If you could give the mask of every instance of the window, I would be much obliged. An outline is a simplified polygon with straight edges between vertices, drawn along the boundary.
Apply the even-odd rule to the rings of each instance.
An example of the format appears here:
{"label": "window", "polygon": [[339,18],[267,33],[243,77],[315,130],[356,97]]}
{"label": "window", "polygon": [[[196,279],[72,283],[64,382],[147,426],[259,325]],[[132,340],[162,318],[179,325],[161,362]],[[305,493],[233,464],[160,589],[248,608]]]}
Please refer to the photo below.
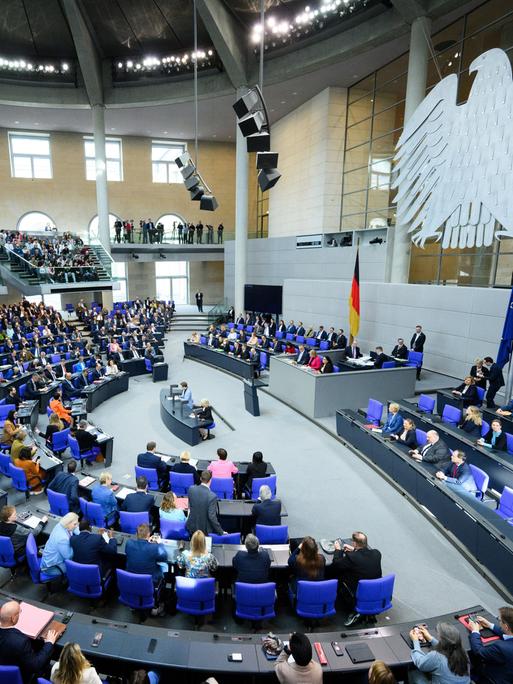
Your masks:
{"label": "window", "polygon": [[56,227],[54,221],[45,213],[35,211],[33,212],[29,212],[23,215],[19,220],[17,226],[17,230],[24,233],[41,232],[51,232],[56,231]]}
{"label": "window", "polygon": [[173,242],[178,240],[178,236],[176,228],[181,222],[182,226],[186,221],[181,217],[174,214],[166,214],[161,216],[155,223],[155,225],[162,223],[164,227],[164,242],[172,241]]}
{"label": "window", "polygon": [[[99,240],[99,235],[98,231],[99,223],[98,217],[97,215],[92,218],[89,224],[88,231],[90,241]],[[112,239],[115,233],[114,222],[120,218],[113,214],[109,213],[109,223],[110,235]]]}
{"label": "window", "polygon": [[120,283],[120,289],[113,289],[113,302],[126,302],[128,298],[127,278],[126,271],[126,262],[119,262],[113,261],[111,264],[111,268],[112,280]]}
{"label": "window", "polygon": [[[122,143],[121,139],[113,138],[106,138],[105,152],[106,154],[106,172],[108,181],[123,181],[122,149]],[[86,168],[86,179],[92,181],[96,180],[96,167],[94,139],[90,137],[84,137],[84,144]]]}
{"label": "window", "polygon": [[47,179],[52,178],[51,156],[50,149],[50,140],[49,135],[44,134],[18,133],[8,132],[11,167],[11,177],[37,179]]}
{"label": "window", "polygon": [[371,189],[388,189],[390,185],[391,167],[392,163],[390,159],[373,159],[371,163],[370,186]]}
{"label": "window", "polygon": [[182,261],[171,261],[167,262],[155,262],[156,284],[156,291],[157,299],[167,301],[174,300],[176,305],[188,303],[188,262]]}
{"label": "window", "polygon": [[175,162],[175,159],[186,151],[186,145],[178,143],[162,141],[152,141],[152,179],[154,183],[182,183],[183,179],[178,167]]}

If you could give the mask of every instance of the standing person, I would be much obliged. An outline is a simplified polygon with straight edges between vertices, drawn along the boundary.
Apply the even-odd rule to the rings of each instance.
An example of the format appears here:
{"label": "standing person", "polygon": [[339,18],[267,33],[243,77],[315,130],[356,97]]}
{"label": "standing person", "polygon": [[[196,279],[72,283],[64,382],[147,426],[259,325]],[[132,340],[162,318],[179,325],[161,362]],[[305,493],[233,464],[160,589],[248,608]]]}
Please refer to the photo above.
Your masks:
{"label": "standing person", "polygon": [[486,396],[486,402],[487,408],[497,408],[494,400],[497,393],[505,383],[503,373],[501,367],[488,356],[484,358],[483,363],[484,368],[488,371],[488,390]]}
{"label": "standing person", "polygon": [[224,227],[222,223],[221,222],[218,226],[217,231],[217,242],[218,244],[222,244],[223,242],[223,235]]}
{"label": "standing person", "polygon": [[187,244],[188,242],[188,225],[187,221],[185,221],[183,227],[183,235],[182,244]]}
{"label": "standing person", "polygon": [[157,225],[157,241],[160,245],[161,244],[163,243],[164,235],[164,224],[160,221]]}
{"label": "standing person", "polygon": [[115,232],[115,242],[120,243],[121,243],[121,236],[122,222],[118,219],[117,219],[114,224]]}
{"label": "standing person", "polygon": [[178,233],[178,244],[182,244],[182,238],[184,227],[182,223],[180,222],[178,225],[177,229]]}
{"label": "standing person", "polygon": [[188,233],[188,243],[193,245],[194,241],[195,225],[192,223],[189,224]]}
{"label": "standing person", "polygon": [[[421,325],[416,325],[415,332],[412,337],[410,343],[410,350],[415,352],[424,353],[424,345],[426,341],[426,335],[423,333]],[[417,379],[419,381],[422,367],[422,362],[417,368]]]}
{"label": "standing person", "polygon": [[212,475],[207,469],[201,473],[200,480],[200,484],[191,486],[188,491],[189,507],[189,515],[187,519],[186,528],[191,535],[199,529],[205,534],[215,533],[220,535],[224,533],[218,519],[217,506],[217,496],[210,490],[210,486]]}
{"label": "standing person", "polygon": [[200,221],[196,226],[196,243],[198,244],[202,244],[203,228],[204,228],[202,223],[201,220]]}
{"label": "standing person", "polygon": [[148,243],[148,233],[149,225],[146,221],[142,220],[141,219],[140,225],[142,228],[143,245]]}
{"label": "standing person", "polygon": [[63,648],[58,662],[56,662],[52,668],[50,680],[51,679],[52,684],[103,684],[95,669],[86,659],[77,643],[66,643]]}
{"label": "standing person", "polygon": [[197,304],[198,312],[203,312],[203,292],[198,290],[195,294],[196,304]]}

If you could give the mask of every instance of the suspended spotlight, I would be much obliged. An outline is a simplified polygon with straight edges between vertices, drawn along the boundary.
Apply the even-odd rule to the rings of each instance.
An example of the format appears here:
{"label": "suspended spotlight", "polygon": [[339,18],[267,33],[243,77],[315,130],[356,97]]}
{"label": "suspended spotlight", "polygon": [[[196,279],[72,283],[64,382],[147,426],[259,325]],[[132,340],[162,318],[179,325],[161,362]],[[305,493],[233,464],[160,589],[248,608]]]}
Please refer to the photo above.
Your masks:
{"label": "suspended spotlight", "polygon": [[280,172],[275,168],[270,169],[260,169],[258,176],[258,181],[261,191],[264,192],[275,186],[281,176]]}
{"label": "suspended spotlight", "polygon": [[270,150],[270,134],[267,132],[262,131],[262,132],[246,137],[247,149],[247,153],[258,152],[266,152]]}
{"label": "suspended spotlight", "polygon": [[255,91],[251,90],[243,96],[233,104],[233,108],[238,118],[240,119],[250,113],[259,102],[258,94]]}
{"label": "suspended spotlight", "polygon": [[278,153],[270,152],[258,152],[256,159],[256,168],[260,170],[261,168],[266,170],[271,169],[276,169],[278,165]]}
{"label": "suspended spotlight", "polygon": [[180,169],[190,164],[193,164],[190,154],[188,152],[184,152],[184,153],[175,159],[175,162]]}
{"label": "suspended spotlight", "polygon": [[200,201],[202,197],[205,193],[205,188],[202,184],[196,186],[188,192],[190,192],[190,197],[192,201]]}
{"label": "suspended spotlight", "polygon": [[196,169],[195,165],[191,162],[184,166],[180,169],[180,171],[184,180],[189,178],[196,170]]}
{"label": "suspended spotlight", "polygon": [[196,174],[194,174],[187,178],[184,183],[187,190],[192,190],[200,184],[200,177]]}
{"label": "suspended spotlight", "polygon": [[257,111],[249,114],[238,121],[239,128],[244,136],[245,137],[255,134],[260,133],[260,132],[266,123],[266,119],[262,111]]}
{"label": "suspended spotlight", "polygon": [[218,203],[214,195],[209,194],[205,194],[201,197],[200,204],[200,210],[210,211],[214,211],[218,207]]}

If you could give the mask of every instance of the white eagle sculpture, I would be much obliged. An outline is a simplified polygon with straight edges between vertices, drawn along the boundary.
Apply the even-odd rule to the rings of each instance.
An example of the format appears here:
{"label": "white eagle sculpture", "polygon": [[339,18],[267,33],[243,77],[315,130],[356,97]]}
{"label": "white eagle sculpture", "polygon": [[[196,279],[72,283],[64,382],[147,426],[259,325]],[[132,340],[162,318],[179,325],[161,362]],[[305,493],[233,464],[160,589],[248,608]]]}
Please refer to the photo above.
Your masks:
{"label": "white eagle sculpture", "polygon": [[407,122],[396,147],[393,187],[399,188],[396,198],[398,225],[410,223],[409,232],[414,233],[411,240],[422,248],[428,238],[435,237],[438,241],[442,236],[441,228],[445,222],[442,244],[444,248],[489,246],[493,243],[495,219],[505,228],[495,234],[513,236],[513,87],[511,66],[507,54],[501,49],[491,49],[474,60],[469,67],[469,73],[477,72],[467,103],[460,106],[456,105],[458,80],[456,75],[449,75],[437,84],[421,103]]}

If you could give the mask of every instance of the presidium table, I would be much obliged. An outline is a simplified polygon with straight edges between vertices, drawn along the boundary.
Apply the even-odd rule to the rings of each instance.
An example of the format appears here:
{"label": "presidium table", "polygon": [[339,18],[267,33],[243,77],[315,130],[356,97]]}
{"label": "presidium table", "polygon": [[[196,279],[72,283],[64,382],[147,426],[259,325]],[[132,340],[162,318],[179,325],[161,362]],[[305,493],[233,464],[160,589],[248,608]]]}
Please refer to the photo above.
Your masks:
{"label": "presidium table", "polygon": [[169,431],[183,441],[192,446],[199,445],[200,439],[199,427],[203,426],[204,422],[199,420],[195,417],[190,417],[192,410],[177,398],[173,400],[169,389],[163,389],[160,393],[160,410],[162,420]]}

